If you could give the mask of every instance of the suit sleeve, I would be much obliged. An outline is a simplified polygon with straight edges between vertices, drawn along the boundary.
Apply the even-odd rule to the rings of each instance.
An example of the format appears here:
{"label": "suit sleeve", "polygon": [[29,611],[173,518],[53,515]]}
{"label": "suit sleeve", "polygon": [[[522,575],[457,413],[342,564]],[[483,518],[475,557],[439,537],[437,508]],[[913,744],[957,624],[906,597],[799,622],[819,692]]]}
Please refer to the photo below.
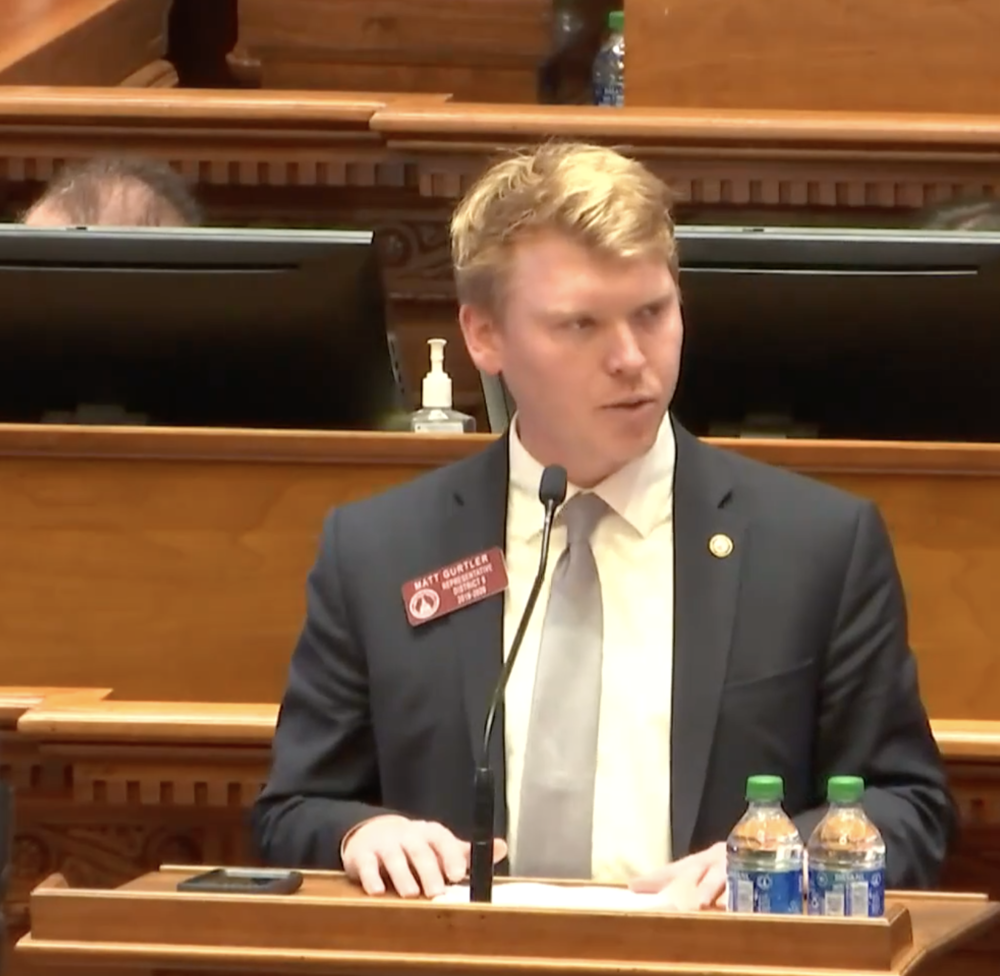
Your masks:
{"label": "suit sleeve", "polygon": [[[832,775],[863,775],[866,781],[865,810],[881,832],[886,844],[886,885],[891,888],[932,888],[937,882],[955,827],[955,813],[943,764],[920,697],[916,664],[908,643],[905,599],[888,532],[875,506],[867,503],[860,513],[825,670],[820,703],[814,767],[821,778],[815,785],[816,795],[825,797],[825,782]],[[823,809],[814,809],[795,818],[804,841],[822,817]]]}
{"label": "suit sleeve", "polygon": [[348,831],[365,820],[390,811],[380,808],[378,767],[369,709],[368,677],[364,650],[352,630],[339,567],[346,555],[339,549],[337,511],[326,520],[318,558],[308,578],[306,622],[294,651],[273,743],[269,778],[253,809],[252,818],[255,839],[265,862],[286,867],[342,868],[341,843]]}

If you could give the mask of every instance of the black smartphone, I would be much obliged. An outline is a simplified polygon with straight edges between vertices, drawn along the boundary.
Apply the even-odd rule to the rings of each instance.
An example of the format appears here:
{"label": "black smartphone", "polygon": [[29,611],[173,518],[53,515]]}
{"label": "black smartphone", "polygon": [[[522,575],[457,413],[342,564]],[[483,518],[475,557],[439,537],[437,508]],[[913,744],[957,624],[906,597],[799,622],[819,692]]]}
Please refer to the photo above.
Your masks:
{"label": "black smartphone", "polygon": [[245,868],[217,868],[179,882],[176,887],[178,891],[237,894],[291,894],[302,886],[303,876],[299,871]]}

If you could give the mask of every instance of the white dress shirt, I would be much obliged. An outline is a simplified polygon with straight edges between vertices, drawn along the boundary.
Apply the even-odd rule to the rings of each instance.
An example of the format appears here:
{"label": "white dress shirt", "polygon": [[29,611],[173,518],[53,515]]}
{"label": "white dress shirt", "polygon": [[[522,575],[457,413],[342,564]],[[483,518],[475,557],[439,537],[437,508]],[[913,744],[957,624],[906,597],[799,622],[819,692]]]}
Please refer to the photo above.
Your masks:
{"label": "white dress shirt", "polygon": [[[668,413],[652,449],[592,489],[611,508],[590,539],[603,589],[604,641],[592,853],[593,880],[618,883],[661,866],[670,860],[670,766],[674,569],[673,510],[674,435]],[[504,606],[504,654],[508,652],[539,563],[543,510],[537,496],[542,467],[526,450],[518,438],[516,418],[509,435],[510,481],[508,499],[506,554],[509,583]],[[549,569],[506,691],[504,730],[509,841],[512,871],[517,874],[517,832],[520,790],[533,685],[552,569],[566,545],[566,531],[557,518],[551,537]],[[567,499],[581,490],[570,484]]]}

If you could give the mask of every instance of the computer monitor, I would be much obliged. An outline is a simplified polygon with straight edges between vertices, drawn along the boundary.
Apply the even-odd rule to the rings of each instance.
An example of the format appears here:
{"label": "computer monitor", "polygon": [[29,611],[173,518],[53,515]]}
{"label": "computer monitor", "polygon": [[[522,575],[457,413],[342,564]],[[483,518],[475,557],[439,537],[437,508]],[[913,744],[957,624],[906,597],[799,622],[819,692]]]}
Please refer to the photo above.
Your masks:
{"label": "computer monitor", "polygon": [[[997,379],[1000,374],[1000,233],[905,230],[685,226],[677,229],[685,334],[680,382],[673,411],[694,433],[724,435],[749,433],[868,439],[931,440],[1000,440]],[[498,407],[489,417],[494,430],[504,427],[514,408],[507,393],[506,413]]]}
{"label": "computer monitor", "polygon": [[323,429],[376,429],[397,426],[405,407],[400,370],[387,320],[386,300],[373,235],[367,232],[253,229],[93,228],[44,229],[0,225],[0,422],[128,422],[170,426]]}

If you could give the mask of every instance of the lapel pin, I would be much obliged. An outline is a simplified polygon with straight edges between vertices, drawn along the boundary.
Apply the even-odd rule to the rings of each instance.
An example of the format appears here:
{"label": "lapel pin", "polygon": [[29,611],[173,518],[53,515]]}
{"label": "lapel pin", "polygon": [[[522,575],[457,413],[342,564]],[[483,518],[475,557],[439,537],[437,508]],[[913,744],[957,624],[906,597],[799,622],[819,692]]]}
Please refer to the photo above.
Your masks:
{"label": "lapel pin", "polygon": [[726,558],[732,553],[734,546],[732,539],[726,534],[719,533],[712,536],[708,544],[709,551],[717,558],[722,559]]}

